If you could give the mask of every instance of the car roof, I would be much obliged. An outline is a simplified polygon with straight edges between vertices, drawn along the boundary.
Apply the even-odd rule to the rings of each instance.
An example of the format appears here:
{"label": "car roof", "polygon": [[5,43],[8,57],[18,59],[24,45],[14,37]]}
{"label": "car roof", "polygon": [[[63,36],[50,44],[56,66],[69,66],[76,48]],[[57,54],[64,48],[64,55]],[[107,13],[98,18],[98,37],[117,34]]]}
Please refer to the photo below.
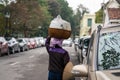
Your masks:
{"label": "car roof", "polygon": [[101,28],[107,28],[120,26],[120,24],[107,24],[109,25],[105,25]]}
{"label": "car roof", "polygon": [[105,33],[111,31],[120,31],[120,24],[113,24],[111,25],[107,25],[104,27],[100,25],[98,26],[97,27],[93,32],[94,33],[95,32],[96,34],[99,30],[100,28],[100,33]]}
{"label": "car roof", "polygon": [[100,33],[102,33],[113,32],[120,31],[120,25],[112,25],[102,28],[101,29]]}

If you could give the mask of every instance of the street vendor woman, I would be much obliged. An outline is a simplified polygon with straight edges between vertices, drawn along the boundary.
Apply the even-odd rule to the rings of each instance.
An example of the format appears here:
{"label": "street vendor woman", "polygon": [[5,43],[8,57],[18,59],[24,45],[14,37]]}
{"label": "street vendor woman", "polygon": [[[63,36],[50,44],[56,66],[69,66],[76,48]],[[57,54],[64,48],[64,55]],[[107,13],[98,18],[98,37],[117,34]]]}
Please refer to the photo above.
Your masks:
{"label": "street vendor woman", "polygon": [[70,60],[70,58],[68,53],[64,48],[63,50],[62,45],[63,39],[59,39],[52,37],[49,36],[46,40],[46,41],[45,45],[49,55],[49,65],[48,69],[49,71],[48,76],[48,80],[62,80],[62,77],[64,69],[66,65]]}

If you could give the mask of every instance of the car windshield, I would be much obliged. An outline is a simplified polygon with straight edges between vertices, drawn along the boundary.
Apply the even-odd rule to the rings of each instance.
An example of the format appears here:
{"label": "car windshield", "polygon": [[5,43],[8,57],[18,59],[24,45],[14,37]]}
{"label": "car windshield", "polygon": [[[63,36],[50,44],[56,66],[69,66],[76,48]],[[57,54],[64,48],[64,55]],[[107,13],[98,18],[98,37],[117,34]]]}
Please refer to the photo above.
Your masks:
{"label": "car windshield", "polygon": [[99,43],[98,56],[98,69],[101,70],[116,69],[120,68],[120,31],[118,32],[114,32],[104,33],[100,35]]}

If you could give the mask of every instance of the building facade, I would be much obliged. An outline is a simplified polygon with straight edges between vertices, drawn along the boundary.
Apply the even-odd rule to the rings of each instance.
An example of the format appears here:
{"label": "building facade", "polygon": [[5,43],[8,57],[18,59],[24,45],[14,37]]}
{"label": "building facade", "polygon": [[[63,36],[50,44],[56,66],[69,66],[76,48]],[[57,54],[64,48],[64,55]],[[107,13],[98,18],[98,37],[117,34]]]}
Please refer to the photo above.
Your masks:
{"label": "building facade", "polygon": [[104,18],[104,26],[109,25],[116,24],[120,24],[120,0],[112,0],[108,1],[108,2],[105,6],[104,13],[105,17]]}
{"label": "building facade", "polygon": [[95,24],[95,15],[93,14],[86,13],[85,15],[84,13],[83,19],[82,17],[80,28],[81,26],[80,31],[80,37],[85,36],[86,36],[90,35],[92,28]]}

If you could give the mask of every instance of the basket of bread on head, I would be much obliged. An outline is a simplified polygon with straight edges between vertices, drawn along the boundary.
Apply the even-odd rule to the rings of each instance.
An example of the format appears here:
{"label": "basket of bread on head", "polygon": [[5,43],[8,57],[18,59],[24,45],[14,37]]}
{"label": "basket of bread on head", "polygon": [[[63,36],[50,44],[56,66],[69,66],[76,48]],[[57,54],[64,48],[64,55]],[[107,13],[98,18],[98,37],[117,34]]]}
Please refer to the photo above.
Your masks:
{"label": "basket of bread on head", "polygon": [[48,29],[48,32],[49,36],[60,39],[68,39],[71,35],[71,27],[70,23],[62,19],[60,15],[57,16],[57,17],[52,20]]}

